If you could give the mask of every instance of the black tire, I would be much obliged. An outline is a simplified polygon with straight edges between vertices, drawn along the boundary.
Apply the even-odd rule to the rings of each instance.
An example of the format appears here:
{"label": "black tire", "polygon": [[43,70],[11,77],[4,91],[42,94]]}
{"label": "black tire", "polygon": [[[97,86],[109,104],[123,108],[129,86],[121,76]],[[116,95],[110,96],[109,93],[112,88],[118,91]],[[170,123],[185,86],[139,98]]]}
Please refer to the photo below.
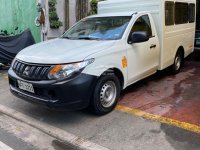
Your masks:
{"label": "black tire", "polygon": [[176,74],[180,72],[182,65],[183,67],[184,59],[183,60],[184,56],[182,56],[182,54],[180,50],[178,52],[177,50],[176,56],[175,56],[173,65],[171,66],[171,70],[172,74]]}
{"label": "black tire", "polygon": [[[90,106],[93,112],[97,115],[101,116],[107,114],[112,111],[115,107],[117,103],[120,96],[121,88],[119,80],[115,75],[103,75],[98,81],[96,86],[94,90],[93,96],[91,101],[91,105]],[[105,87],[106,83],[107,85],[112,84],[113,86],[115,85],[116,89],[115,87],[116,94],[112,94],[116,96],[113,96],[112,104],[110,101],[110,105],[107,106],[109,107],[105,107],[106,103],[102,101],[106,101],[101,97],[105,97],[101,95],[107,95],[105,94],[101,94],[106,90]],[[106,88],[109,89],[109,86]],[[114,88],[113,89],[114,92]],[[109,90],[111,91],[113,90]],[[109,92],[111,93],[113,92]]]}

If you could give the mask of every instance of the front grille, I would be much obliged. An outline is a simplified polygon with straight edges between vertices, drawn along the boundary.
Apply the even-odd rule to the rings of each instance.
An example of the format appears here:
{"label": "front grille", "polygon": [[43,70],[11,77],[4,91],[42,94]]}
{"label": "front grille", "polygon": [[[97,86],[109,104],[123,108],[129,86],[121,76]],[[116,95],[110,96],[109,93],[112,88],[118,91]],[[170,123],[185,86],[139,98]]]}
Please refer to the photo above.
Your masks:
{"label": "front grille", "polygon": [[16,60],[13,65],[13,68],[12,68],[17,75],[22,78],[29,80],[33,80],[37,81],[44,80],[48,80],[48,73],[51,67],[52,66],[46,66],[31,64],[26,63]]}

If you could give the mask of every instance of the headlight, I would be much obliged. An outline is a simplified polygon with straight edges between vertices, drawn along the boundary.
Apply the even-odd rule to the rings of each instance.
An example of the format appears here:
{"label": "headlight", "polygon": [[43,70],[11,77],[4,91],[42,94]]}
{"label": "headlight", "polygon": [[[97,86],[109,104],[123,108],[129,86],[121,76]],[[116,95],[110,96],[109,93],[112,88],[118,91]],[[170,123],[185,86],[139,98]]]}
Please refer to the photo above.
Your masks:
{"label": "headlight", "polygon": [[81,62],[69,64],[63,65],[57,65],[52,68],[48,75],[49,80],[50,79],[54,79],[59,80],[64,79],[70,77],[74,74],[82,71],[85,67],[94,62],[94,59],[89,59],[91,60],[88,60]]}

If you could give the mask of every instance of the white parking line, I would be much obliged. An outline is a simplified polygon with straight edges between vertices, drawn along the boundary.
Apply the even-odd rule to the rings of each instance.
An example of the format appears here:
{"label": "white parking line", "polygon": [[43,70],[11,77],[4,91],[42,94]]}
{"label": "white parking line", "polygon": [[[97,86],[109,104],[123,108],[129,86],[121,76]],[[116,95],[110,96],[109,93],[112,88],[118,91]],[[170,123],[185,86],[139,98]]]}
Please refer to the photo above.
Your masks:
{"label": "white parking line", "polygon": [[8,146],[7,145],[0,141],[0,150],[14,150]]}

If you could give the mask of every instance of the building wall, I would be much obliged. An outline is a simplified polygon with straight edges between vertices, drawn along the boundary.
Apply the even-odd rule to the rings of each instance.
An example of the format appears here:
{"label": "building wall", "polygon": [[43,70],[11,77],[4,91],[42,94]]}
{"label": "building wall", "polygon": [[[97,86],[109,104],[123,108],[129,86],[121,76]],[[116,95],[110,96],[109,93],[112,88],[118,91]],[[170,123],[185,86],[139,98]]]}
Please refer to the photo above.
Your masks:
{"label": "building wall", "polygon": [[[77,7],[76,0],[68,0],[68,2],[69,2],[69,4],[68,8],[65,7],[67,7],[65,2],[67,1],[67,0],[57,0],[57,6],[56,4],[57,9],[57,13],[60,20],[63,24],[63,26],[58,29],[54,29],[48,28],[47,37],[47,39],[51,39],[54,38],[59,37],[69,28],[66,25],[66,15],[69,16],[68,21],[68,26],[70,27],[76,23],[77,21]],[[87,0],[83,0],[88,3],[88,9],[89,7],[89,1]],[[47,12],[48,12],[48,3],[47,5]],[[65,14],[67,13],[66,9],[67,9],[69,14]],[[48,14],[48,13],[47,13],[47,17],[49,17]]]}
{"label": "building wall", "polygon": [[69,26],[72,26],[76,21],[76,10],[75,12],[76,8],[76,1],[74,0],[69,0],[69,15],[70,17],[69,22]]}
{"label": "building wall", "polygon": [[[9,34],[10,33],[17,34],[24,30],[28,28],[30,28],[34,37],[34,38],[38,43],[40,40],[40,28],[36,27],[34,21],[37,15],[36,2],[36,0],[0,0],[1,4],[0,5],[0,30],[7,30]],[[15,30],[18,26],[18,30],[15,31]]]}
{"label": "building wall", "polygon": [[[66,10],[65,0],[57,0],[57,6],[56,4],[57,12],[58,16],[60,20],[63,24],[63,26],[62,26],[58,29],[51,29],[49,26],[47,34],[47,39],[51,39],[56,37],[60,37],[65,31],[66,30],[65,23],[66,19],[65,21],[65,14],[66,16],[65,11],[66,13],[65,8]],[[69,27],[71,27],[76,21],[75,10],[76,4],[75,0],[69,0]],[[47,12],[47,17],[49,17],[48,14]],[[48,9],[48,6],[47,7]]]}
{"label": "building wall", "polygon": [[[62,26],[58,29],[51,29],[49,26],[48,28],[47,35],[47,39],[50,39],[61,36],[65,30],[65,25],[64,27],[65,21],[65,0],[57,0],[57,6],[56,4],[57,12],[59,19],[63,24],[63,26]],[[48,11],[49,8],[47,3],[47,16],[45,17],[49,18]]]}

